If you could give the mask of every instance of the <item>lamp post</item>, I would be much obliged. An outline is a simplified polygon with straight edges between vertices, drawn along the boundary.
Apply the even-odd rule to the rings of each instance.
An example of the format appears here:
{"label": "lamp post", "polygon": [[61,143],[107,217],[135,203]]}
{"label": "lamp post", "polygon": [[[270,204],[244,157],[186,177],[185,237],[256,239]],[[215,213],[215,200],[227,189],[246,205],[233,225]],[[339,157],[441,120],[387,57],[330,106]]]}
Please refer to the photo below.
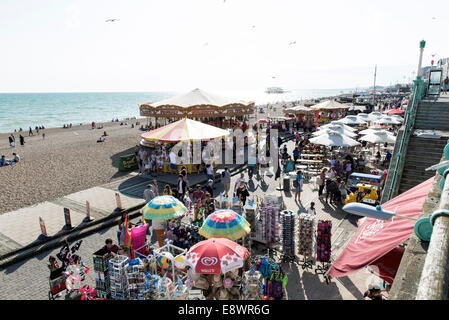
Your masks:
{"label": "lamp post", "polygon": [[422,64],[423,52],[426,44],[425,40],[422,40],[420,43],[420,54],[418,68],[417,74],[417,78],[420,78],[421,76],[421,70]]}

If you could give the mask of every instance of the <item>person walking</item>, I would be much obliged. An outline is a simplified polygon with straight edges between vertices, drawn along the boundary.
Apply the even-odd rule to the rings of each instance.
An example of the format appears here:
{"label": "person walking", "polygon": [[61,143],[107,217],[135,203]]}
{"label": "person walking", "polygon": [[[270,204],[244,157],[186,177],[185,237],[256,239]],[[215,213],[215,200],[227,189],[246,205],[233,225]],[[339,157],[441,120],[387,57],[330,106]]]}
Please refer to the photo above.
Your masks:
{"label": "person walking", "polygon": [[303,182],[302,171],[297,171],[297,174],[295,182],[296,182],[296,186],[295,201],[301,203],[300,197],[302,189]]}
{"label": "person walking", "polygon": [[320,173],[318,184],[319,188],[318,193],[320,201],[323,197],[323,192],[325,185],[326,180],[326,176],[327,168],[323,168],[321,172]]}
{"label": "person walking", "polygon": [[28,136],[33,135],[34,135],[31,127],[29,127],[29,132]]}
{"label": "person walking", "polygon": [[145,198],[145,203],[148,204],[152,199],[156,197],[156,196],[153,190],[153,184],[148,184],[146,189],[144,190],[143,195],[144,200]]}
{"label": "person walking", "polygon": [[178,181],[177,198],[181,201],[183,201],[184,196],[187,190],[186,184],[187,186],[187,184],[182,174],[179,174],[178,177]]}
{"label": "person walking", "polygon": [[225,167],[223,172],[222,173],[222,178],[221,178],[224,188],[224,196],[227,197],[228,197],[229,192],[230,188],[231,174],[228,167]]}
{"label": "person walking", "polygon": [[444,79],[443,84],[443,91],[446,95],[449,90],[449,76],[448,76]]}
{"label": "person walking", "polygon": [[206,167],[206,171],[207,181],[212,180],[212,186],[215,190],[214,177],[214,170],[212,165],[211,164],[207,164]]}
{"label": "person walking", "polygon": [[19,135],[19,139],[21,146],[24,146],[25,141],[23,136],[21,135]]}
{"label": "person walking", "polygon": [[238,188],[236,193],[239,200],[240,201],[242,202],[243,206],[245,206],[247,197],[249,197],[249,193],[246,186],[246,183],[242,181],[240,184],[239,188]]}

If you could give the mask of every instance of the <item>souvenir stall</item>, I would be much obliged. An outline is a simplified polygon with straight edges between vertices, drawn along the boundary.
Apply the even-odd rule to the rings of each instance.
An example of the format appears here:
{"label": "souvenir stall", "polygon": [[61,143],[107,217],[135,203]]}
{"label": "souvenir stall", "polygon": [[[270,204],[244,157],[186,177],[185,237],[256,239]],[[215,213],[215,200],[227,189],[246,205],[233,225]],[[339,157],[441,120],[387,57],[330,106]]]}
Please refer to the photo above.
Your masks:
{"label": "souvenir stall", "polygon": [[128,300],[129,296],[128,287],[127,274],[127,270],[129,262],[129,258],[126,256],[119,255],[109,260],[109,264],[110,284],[111,298],[115,300]]}
{"label": "souvenir stall", "polygon": [[[191,164],[193,155],[193,148],[192,141],[209,141],[217,139],[221,139],[229,135],[230,131],[219,128],[200,122],[185,118],[184,118],[176,122],[174,122],[162,127],[142,134],[141,137],[144,142],[151,142],[177,144],[176,150],[181,150],[186,149],[189,156],[187,159],[185,164],[179,163],[177,169],[184,165],[187,167],[188,173],[199,172],[199,165]],[[157,167],[159,171],[167,172],[171,172],[170,165],[170,160],[167,152],[162,152],[160,157],[157,160]],[[218,159],[218,155],[211,154],[212,165],[215,167],[214,159]],[[182,146],[183,143],[187,143],[184,149]],[[215,153],[212,146],[211,153]]]}
{"label": "souvenir stall", "polygon": [[93,254],[93,259],[97,296],[103,298],[108,299],[111,293],[110,290],[109,265],[109,261],[111,257],[108,251],[104,249],[100,249]]}
{"label": "souvenir stall", "polygon": [[190,248],[185,257],[185,264],[190,268],[187,273],[186,285],[194,290],[201,290],[203,297],[208,299],[227,300],[237,300],[241,298],[241,287],[242,275],[244,264],[249,256],[249,251],[242,246],[226,238],[212,238],[202,241]]}

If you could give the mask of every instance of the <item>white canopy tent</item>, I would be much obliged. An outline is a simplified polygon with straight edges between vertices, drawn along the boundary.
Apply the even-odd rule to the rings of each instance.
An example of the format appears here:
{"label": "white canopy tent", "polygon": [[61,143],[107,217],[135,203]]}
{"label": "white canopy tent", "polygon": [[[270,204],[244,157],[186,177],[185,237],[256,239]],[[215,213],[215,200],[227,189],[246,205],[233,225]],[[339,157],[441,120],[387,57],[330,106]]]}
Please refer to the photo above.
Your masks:
{"label": "white canopy tent", "polygon": [[333,131],[330,131],[326,133],[318,136],[309,140],[313,144],[323,145],[326,146],[347,147],[351,147],[355,146],[360,145],[360,143],[353,139],[347,136],[337,132]]}
{"label": "white canopy tent", "polygon": [[349,109],[349,106],[344,104],[342,104],[334,100],[326,100],[310,107],[311,110],[342,110]]}
{"label": "white canopy tent", "polygon": [[327,128],[331,126],[338,126],[350,131],[355,132],[356,130],[356,129],[342,123],[340,123],[336,121],[333,121],[330,123],[319,127],[319,129],[323,129]]}
{"label": "white canopy tent", "polygon": [[338,120],[337,121],[337,122],[349,125],[361,125],[366,124],[366,121],[361,120],[361,119],[356,116],[348,116],[342,119]]}
{"label": "white canopy tent", "polygon": [[401,124],[401,122],[396,119],[395,119],[391,117],[383,117],[379,119],[374,121],[375,124],[386,125],[391,125],[389,124],[396,125]]}
{"label": "white canopy tent", "polygon": [[331,131],[340,133],[352,138],[354,138],[358,135],[352,131],[346,129],[340,126],[332,125],[334,126],[329,126],[325,128],[320,127],[319,130],[320,131],[317,131],[312,134],[313,136],[317,136],[331,132]]}

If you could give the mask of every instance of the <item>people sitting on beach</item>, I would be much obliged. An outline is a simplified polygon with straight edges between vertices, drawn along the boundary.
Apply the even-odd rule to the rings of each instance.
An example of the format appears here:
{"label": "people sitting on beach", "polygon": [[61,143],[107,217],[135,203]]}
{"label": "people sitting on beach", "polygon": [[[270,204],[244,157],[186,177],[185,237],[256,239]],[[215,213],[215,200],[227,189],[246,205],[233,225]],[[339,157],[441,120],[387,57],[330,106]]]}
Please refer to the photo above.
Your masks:
{"label": "people sitting on beach", "polygon": [[109,135],[105,132],[107,131],[104,131],[103,136],[104,137],[108,136]]}
{"label": "people sitting on beach", "polygon": [[103,142],[106,140],[102,137],[100,137],[97,141],[97,143]]}
{"label": "people sitting on beach", "polygon": [[13,162],[18,163],[20,160],[20,156],[15,153],[13,153],[14,158],[12,160]]}

